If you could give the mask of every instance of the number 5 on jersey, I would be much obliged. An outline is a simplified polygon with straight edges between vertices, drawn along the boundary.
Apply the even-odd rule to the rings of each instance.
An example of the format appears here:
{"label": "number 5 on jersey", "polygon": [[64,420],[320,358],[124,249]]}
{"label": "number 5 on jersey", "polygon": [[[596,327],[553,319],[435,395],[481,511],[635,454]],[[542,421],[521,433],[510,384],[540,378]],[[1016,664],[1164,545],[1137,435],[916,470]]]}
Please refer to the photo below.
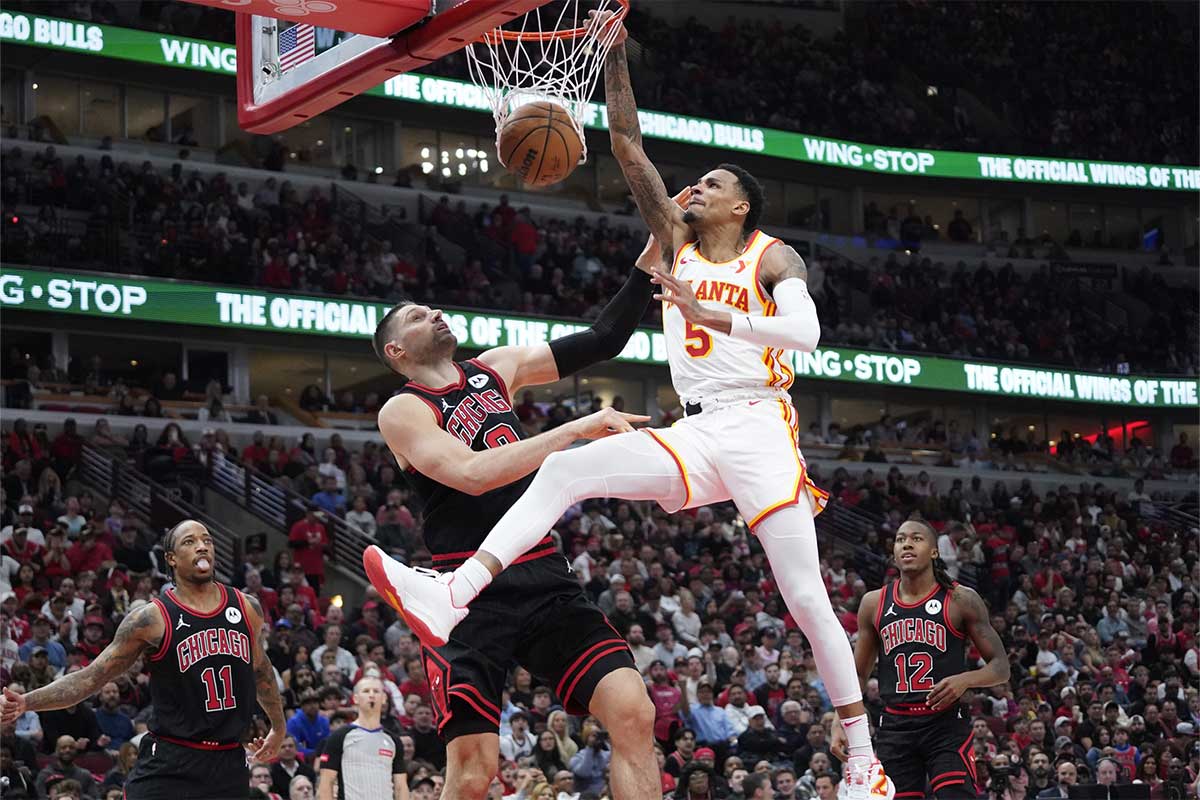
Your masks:
{"label": "number 5 on jersey", "polygon": [[685,320],[685,351],[691,358],[706,358],[710,353],[713,346],[713,341],[710,333],[703,328]]}

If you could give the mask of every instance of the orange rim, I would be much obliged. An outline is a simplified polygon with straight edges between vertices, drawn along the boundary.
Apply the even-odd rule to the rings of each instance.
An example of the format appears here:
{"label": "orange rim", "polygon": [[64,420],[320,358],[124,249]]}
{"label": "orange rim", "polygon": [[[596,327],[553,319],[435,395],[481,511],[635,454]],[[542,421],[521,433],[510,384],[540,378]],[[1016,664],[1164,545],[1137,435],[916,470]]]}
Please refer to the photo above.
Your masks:
{"label": "orange rim", "polygon": [[[587,26],[564,30],[544,31],[509,31],[499,28],[493,30],[482,35],[477,41],[491,45],[495,44],[497,40],[541,42],[550,41],[558,39],[574,39],[584,37],[589,31]],[[629,11],[629,0],[614,0],[619,7],[615,14],[615,21],[623,20]]]}

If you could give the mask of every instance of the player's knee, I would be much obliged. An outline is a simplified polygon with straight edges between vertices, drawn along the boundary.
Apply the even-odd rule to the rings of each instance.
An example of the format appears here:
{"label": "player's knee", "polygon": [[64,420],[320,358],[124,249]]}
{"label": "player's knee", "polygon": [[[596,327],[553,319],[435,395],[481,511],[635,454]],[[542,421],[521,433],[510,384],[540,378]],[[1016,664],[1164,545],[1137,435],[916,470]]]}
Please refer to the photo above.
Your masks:
{"label": "player's knee", "polygon": [[581,468],[575,454],[583,449],[554,452],[544,461],[535,478],[536,485],[543,491],[553,492],[560,502],[568,505],[593,496],[587,492],[592,483],[581,479]]}
{"label": "player's knee", "polygon": [[454,769],[447,769],[448,784],[454,784],[446,787],[449,797],[479,799],[485,798],[495,770],[489,770],[484,766],[486,762],[476,761],[460,764]]}
{"label": "player's knee", "polygon": [[614,747],[640,744],[652,735],[656,709],[644,690],[636,691],[637,687],[622,687],[622,691],[613,694],[605,703],[606,710],[603,721],[612,736]]}
{"label": "player's knee", "polygon": [[535,480],[560,482],[568,475],[572,459],[569,451],[557,451],[552,453],[544,460],[542,468],[538,472]]}
{"label": "player's knee", "polygon": [[810,622],[816,620],[823,606],[830,606],[823,582],[814,587],[807,582],[803,582],[798,585],[791,587],[785,596],[789,607],[801,627]]}
{"label": "player's knee", "polygon": [[496,764],[499,753],[495,737],[466,736],[455,738],[447,749],[447,790],[452,792],[446,796],[473,799],[485,797],[495,771],[487,766]]}
{"label": "player's knee", "polygon": [[630,705],[628,716],[628,723],[631,733],[637,737],[652,735],[656,714],[656,710],[652,702],[647,695],[643,694],[639,697],[635,696]]}

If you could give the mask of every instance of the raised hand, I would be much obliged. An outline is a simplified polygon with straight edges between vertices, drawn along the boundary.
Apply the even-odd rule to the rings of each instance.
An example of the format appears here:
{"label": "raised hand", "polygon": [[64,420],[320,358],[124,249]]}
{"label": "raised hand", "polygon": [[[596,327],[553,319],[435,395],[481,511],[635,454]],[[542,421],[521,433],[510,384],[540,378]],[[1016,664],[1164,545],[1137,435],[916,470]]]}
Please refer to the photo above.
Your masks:
{"label": "raised hand", "polygon": [[614,25],[617,29],[613,41],[613,46],[618,46],[626,40],[628,34],[621,21],[615,19],[616,13],[611,10],[589,10],[588,15],[588,20],[585,26],[592,35],[599,39],[603,39]]}
{"label": "raised hand", "polygon": [[660,269],[654,269],[652,273],[652,283],[661,287],[661,292],[652,296],[654,300],[672,304],[678,309],[686,320],[703,326],[708,320],[707,311],[698,301],[690,284]]}

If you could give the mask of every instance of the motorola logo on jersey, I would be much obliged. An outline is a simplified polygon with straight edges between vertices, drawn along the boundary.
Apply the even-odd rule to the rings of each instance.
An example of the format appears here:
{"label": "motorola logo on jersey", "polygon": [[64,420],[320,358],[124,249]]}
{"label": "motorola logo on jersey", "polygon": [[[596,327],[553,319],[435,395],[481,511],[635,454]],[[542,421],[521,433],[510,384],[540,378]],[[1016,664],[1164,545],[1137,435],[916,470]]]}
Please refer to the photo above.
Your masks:
{"label": "motorola logo on jersey", "polygon": [[244,632],[223,628],[210,628],[191,635],[179,642],[176,649],[180,672],[185,672],[196,664],[211,656],[226,655],[238,658],[249,664],[251,660],[251,649],[249,637]]}
{"label": "motorola logo on jersey", "polygon": [[477,389],[483,388],[487,383],[490,377],[484,374],[479,374],[469,377],[468,382],[471,386]]}
{"label": "motorola logo on jersey", "polygon": [[942,652],[946,652],[947,632],[944,624],[932,620],[911,618],[903,618],[880,628],[880,634],[884,655],[888,654],[895,648],[906,644],[915,643],[928,645]]}
{"label": "motorola logo on jersey", "polygon": [[225,615],[226,619],[232,624],[238,624],[242,619],[242,614],[240,610],[231,606],[226,608]]}
{"label": "motorola logo on jersey", "polygon": [[488,389],[479,393],[474,393],[461,400],[445,424],[446,431],[470,446],[489,414],[500,414],[512,412],[512,408],[497,389]]}

